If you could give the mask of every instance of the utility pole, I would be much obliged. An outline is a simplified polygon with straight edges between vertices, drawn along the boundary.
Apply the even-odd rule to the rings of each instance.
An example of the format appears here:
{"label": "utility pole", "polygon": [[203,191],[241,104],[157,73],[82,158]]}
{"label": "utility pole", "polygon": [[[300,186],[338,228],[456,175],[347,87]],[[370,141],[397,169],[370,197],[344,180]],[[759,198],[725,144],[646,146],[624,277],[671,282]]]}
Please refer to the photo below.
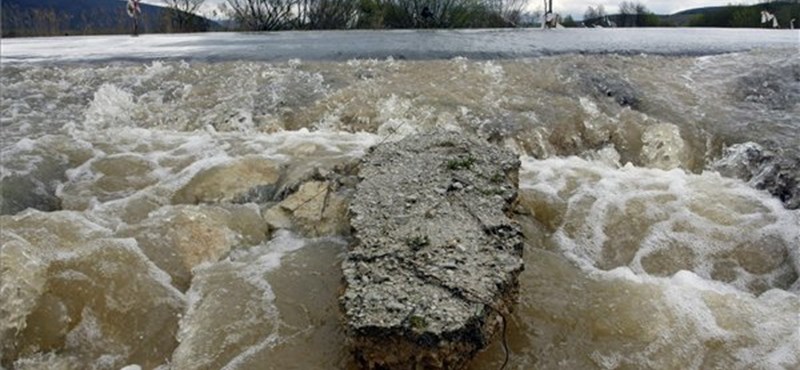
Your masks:
{"label": "utility pole", "polygon": [[545,6],[544,12],[542,28],[555,28],[556,19],[553,11],[552,4],[552,0],[544,0],[544,8]]}

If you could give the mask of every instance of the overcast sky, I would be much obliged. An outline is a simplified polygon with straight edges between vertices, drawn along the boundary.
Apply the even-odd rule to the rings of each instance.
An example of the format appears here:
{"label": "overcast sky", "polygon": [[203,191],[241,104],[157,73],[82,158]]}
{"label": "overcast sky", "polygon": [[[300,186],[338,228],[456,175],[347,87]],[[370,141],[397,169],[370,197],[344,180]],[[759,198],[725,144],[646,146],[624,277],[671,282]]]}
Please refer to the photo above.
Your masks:
{"label": "overcast sky", "polygon": [[[745,3],[753,4],[760,1],[747,0],[743,1],[721,0],[640,0],[649,10],[658,14],[671,14],[683,10],[700,7],[711,6],[722,6],[733,2],[738,4]],[[553,0],[554,11],[564,16],[571,15],[577,19],[581,19],[588,6],[592,6],[603,5],[607,13],[612,14],[617,12],[618,4],[623,0]],[[528,0],[528,10],[543,9],[543,0]],[[207,14],[209,9],[212,9],[227,0],[206,0],[205,8]],[[143,2],[154,3],[160,3],[160,0],[143,0]]]}

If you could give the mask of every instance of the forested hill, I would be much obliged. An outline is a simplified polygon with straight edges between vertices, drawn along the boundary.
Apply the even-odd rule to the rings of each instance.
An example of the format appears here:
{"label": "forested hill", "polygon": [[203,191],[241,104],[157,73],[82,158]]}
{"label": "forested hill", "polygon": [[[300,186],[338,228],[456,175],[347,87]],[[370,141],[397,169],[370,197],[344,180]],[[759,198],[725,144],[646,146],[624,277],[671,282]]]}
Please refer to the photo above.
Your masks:
{"label": "forested hill", "polygon": [[[2,0],[2,37],[103,34],[128,33],[132,32],[132,22],[126,11],[126,2],[121,0]],[[204,18],[166,8],[141,3],[142,14],[140,24],[140,33],[188,32],[212,30],[218,27],[215,23]]]}
{"label": "forested hill", "polygon": [[590,27],[596,25],[609,26],[611,22],[618,27],[685,27],[689,26],[704,27],[748,27],[753,28],[770,26],[761,24],[761,11],[766,10],[775,15],[781,28],[788,28],[792,19],[796,19],[795,27],[800,26],[800,1],[794,0],[792,1],[774,1],[751,5],[733,5],[697,8],[685,10],[669,15],[656,15],[643,8],[643,12],[636,14],[611,14],[607,15],[594,13],[595,16],[584,18],[583,24]]}
{"label": "forested hill", "polygon": [[796,19],[795,23],[795,27],[799,26],[796,22],[800,22],[800,1],[794,1],[775,1],[752,5],[733,5],[686,10],[675,14],[671,16],[674,20],[683,19],[691,26],[712,27],[761,27],[761,16],[760,14],[762,10],[766,10],[775,15],[781,28],[788,28],[792,19]]}

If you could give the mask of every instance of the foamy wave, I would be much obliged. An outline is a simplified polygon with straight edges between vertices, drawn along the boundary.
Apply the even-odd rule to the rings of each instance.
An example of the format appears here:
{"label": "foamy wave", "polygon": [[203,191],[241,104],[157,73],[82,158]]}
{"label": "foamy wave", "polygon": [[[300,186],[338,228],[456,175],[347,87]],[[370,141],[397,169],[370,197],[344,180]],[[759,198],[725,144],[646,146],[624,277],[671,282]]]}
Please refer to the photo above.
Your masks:
{"label": "foamy wave", "polygon": [[626,166],[618,169],[572,157],[543,160],[524,159],[521,177],[522,201],[536,218],[552,229],[559,248],[576,261],[589,268],[607,270],[625,266],[638,274],[669,276],[681,270],[690,270],[706,279],[721,281],[745,291],[758,293],[774,288],[788,289],[798,278],[797,246],[800,239],[800,215],[795,211],[786,210],[779,201],[736,180],[726,179],[712,173],[700,175],[688,174],[681,170],[664,171]]}

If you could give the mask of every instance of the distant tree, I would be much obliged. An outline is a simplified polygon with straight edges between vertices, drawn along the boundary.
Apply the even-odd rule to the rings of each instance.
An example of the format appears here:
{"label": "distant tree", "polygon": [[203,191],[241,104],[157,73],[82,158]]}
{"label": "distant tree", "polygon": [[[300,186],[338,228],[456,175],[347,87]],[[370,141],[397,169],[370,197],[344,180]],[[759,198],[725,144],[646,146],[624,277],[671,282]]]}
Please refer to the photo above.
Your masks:
{"label": "distant tree", "polygon": [[353,28],[358,17],[359,4],[358,0],[299,0],[297,6],[296,28],[321,29]]}
{"label": "distant tree", "polygon": [[638,2],[634,4],[635,27],[643,27],[647,26],[645,19],[648,15],[652,14],[643,3]]}
{"label": "distant tree", "polygon": [[619,4],[620,12],[618,19],[618,25],[622,27],[641,27],[656,26],[659,24],[658,17],[651,13],[643,3],[631,1],[624,1]]}
{"label": "distant tree", "polygon": [[665,27],[674,26],[673,24],[667,23],[662,22],[660,17],[653,13],[649,12],[641,16],[640,23],[641,21],[641,27]]}
{"label": "distant tree", "polygon": [[573,27],[577,27],[577,24],[571,15],[568,15],[568,16],[564,18],[561,24],[565,27],[569,27],[567,28]]}
{"label": "distant tree", "polygon": [[635,9],[635,5],[633,1],[624,1],[619,4],[619,9],[618,26],[623,27],[635,27],[636,25],[635,18],[636,14]]}
{"label": "distant tree", "polygon": [[170,28],[176,31],[181,32],[197,31],[203,26],[196,23],[201,19],[195,15],[206,0],[162,0],[171,11],[164,13],[170,20],[171,24]]}
{"label": "distant tree", "polygon": [[228,7],[231,17],[237,24],[240,29],[252,31],[257,31],[278,30],[290,28],[293,22],[293,11],[297,4],[297,0],[227,0]]}
{"label": "distant tree", "polygon": [[231,30],[231,24],[230,20],[232,12],[229,9],[227,4],[223,2],[217,5],[217,7],[212,10],[210,15],[211,19],[217,20],[220,24],[224,30]]}
{"label": "distant tree", "polygon": [[527,2],[526,0],[484,0],[489,11],[498,14],[507,22],[513,25],[520,23],[524,8]]}
{"label": "distant tree", "polygon": [[358,28],[369,28],[374,29],[379,28],[383,28],[384,22],[384,8],[379,0],[360,0],[358,5],[359,15],[356,26]]}
{"label": "distant tree", "polygon": [[537,9],[537,10],[527,14],[527,18],[531,20],[531,26],[541,26],[541,22],[543,13],[541,9]]}
{"label": "distant tree", "polygon": [[794,26],[796,30],[800,25],[798,22],[800,22],[800,0],[794,0],[791,4],[787,4],[776,9],[775,8],[773,12],[780,23],[781,27],[790,27],[793,18],[795,20]]}
{"label": "distant tree", "polygon": [[506,27],[519,25],[523,24],[523,10],[526,4],[526,0],[358,0],[358,16],[357,27],[366,28],[454,28],[477,27]]}
{"label": "distant tree", "polygon": [[584,14],[584,24],[589,25],[595,24],[600,22],[607,15],[603,6],[604,5],[599,5],[595,7],[592,6],[588,6]]}
{"label": "distant tree", "polygon": [[738,7],[732,11],[730,15],[729,26],[732,27],[760,27],[761,15],[760,11],[756,8],[752,7]]}

